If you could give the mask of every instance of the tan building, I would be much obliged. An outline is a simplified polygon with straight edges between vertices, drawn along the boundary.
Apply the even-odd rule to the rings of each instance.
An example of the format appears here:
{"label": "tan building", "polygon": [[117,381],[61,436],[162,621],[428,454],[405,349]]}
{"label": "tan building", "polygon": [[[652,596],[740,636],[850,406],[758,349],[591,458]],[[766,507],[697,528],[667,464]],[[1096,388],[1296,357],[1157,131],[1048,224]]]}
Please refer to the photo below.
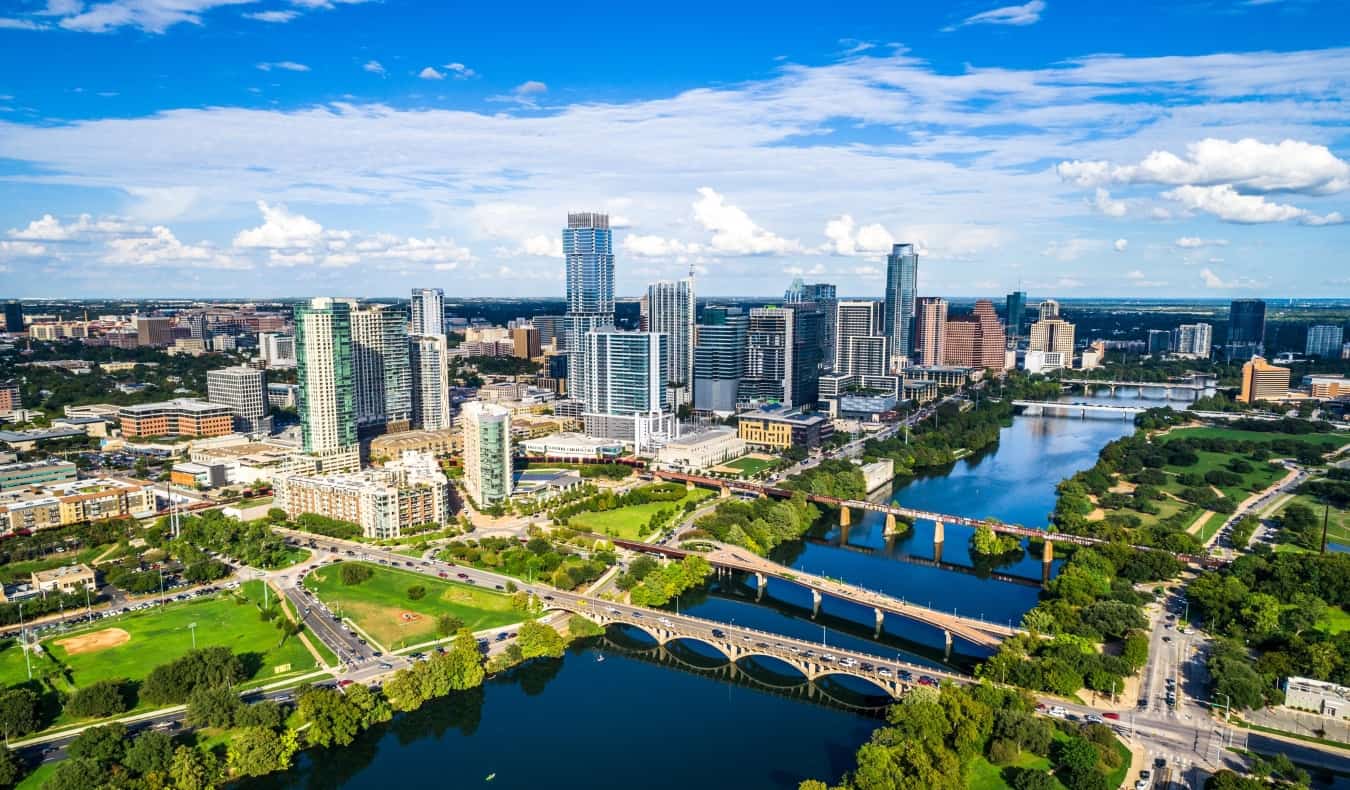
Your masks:
{"label": "tan building", "polygon": [[22,408],[21,393],[18,383],[14,381],[0,381],[0,414],[8,413]]}
{"label": "tan building", "polygon": [[209,437],[227,435],[233,431],[234,415],[230,406],[191,399],[177,399],[163,402],[122,407],[118,412],[123,435],[127,437],[180,436]]}
{"label": "tan building", "polygon": [[44,593],[51,592],[58,592],[64,594],[70,594],[82,591],[87,587],[92,591],[96,586],[95,572],[83,563],[46,570],[31,573],[33,587]]}
{"label": "tan building", "polygon": [[138,345],[164,347],[173,344],[172,318],[163,317],[137,316],[135,320],[135,326]]}
{"label": "tan building", "polygon": [[776,407],[738,414],[738,435],[746,444],[761,447],[784,449],[794,446],[811,447],[819,446],[833,434],[833,427],[829,419],[819,414],[804,414],[798,411]]}
{"label": "tan building", "polygon": [[1302,381],[1303,385],[1308,388],[1311,397],[1322,399],[1331,399],[1350,394],[1350,380],[1339,374],[1315,374],[1304,376]]}
{"label": "tan building", "polygon": [[372,460],[390,460],[401,457],[404,452],[411,451],[431,454],[437,456],[445,456],[455,454],[461,450],[462,440],[460,432],[455,429],[443,429],[439,430],[412,430],[378,436],[370,441],[370,456]]}
{"label": "tan building", "polygon": [[[1032,323],[1028,351],[1056,352],[1063,354],[1066,359],[1071,359],[1074,347],[1075,325],[1062,319],[1056,318],[1046,318]],[[1044,302],[1041,313],[1045,314]]]}
{"label": "tan building", "polygon": [[0,492],[0,532],[8,533],[22,529],[32,531],[118,517],[143,516],[154,512],[156,504],[153,490],[139,484],[111,478],[100,478],[32,486]]}
{"label": "tan building", "polygon": [[1266,400],[1281,400],[1288,396],[1290,381],[1290,369],[1269,364],[1265,358],[1257,356],[1245,363],[1242,369],[1242,388],[1237,400],[1244,403]]}
{"label": "tan building", "polygon": [[275,504],[293,518],[307,512],[358,524],[366,538],[383,539],[400,537],[405,529],[424,524],[443,525],[451,516],[449,483],[434,457],[427,453],[409,452],[382,467],[347,474],[317,475],[282,473],[275,480]]}
{"label": "tan building", "polygon": [[512,329],[512,337],[514,345],[514,356],[525,359],[533,359],[541,356],[542,352],[539,330],[531,325]]}
{"label": "tan building", "polygon": [[939,297],[922,297],[917,300],[915,323],[915,360],[917,364],[930,365],[943,364],[945,334],[948,312],[948,301]]}
{"label": "tan building", "polygon": [[[978,300],[971,316],[965,316],[946,321],[942,346],[942,364],[1003,371],[1006,360],[1006,337],[993,305],[989,300]],[[1070,346],[1072,343],[1072,335],[1070,331]]]}

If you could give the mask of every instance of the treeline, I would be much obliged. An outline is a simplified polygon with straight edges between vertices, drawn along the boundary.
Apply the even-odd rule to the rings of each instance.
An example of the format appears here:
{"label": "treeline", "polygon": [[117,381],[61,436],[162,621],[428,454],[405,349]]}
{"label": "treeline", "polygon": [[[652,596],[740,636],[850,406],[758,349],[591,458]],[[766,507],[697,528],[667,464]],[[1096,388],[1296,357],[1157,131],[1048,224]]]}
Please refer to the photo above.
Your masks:
{"label": "treeline", "polygon": [[[1001,768],[1001,777],[1014,790],[1109,790],[1108,775],[1120,769],[1129,760],[1110,729],[1102,725],[1055,722],[1035,716],[1035,701],[1024,693],[982,684],[973,687],[943,686],[940,691],[925,687],[916,688],[887,710],[886,721],[856,753],[854,769],[832,786],[818,780],[802,781],[798,790],[893,790],[897,788],[923,788],[927,790],[962,790],[972,784],[974,765],[980,757]],[[1053,772],[1016,766],[1029,754],[1048,758]]]}
{"label": "treeline", "polygon": [[[364,534],[360,525],[346,521],[311,513],[302,513],[294,520],[293,525],[295,529],[338,539],[353,540],[358,539]],[[286,518],[285,511],[278,508],[271,508],[268,513],[269,520],[275,523],[284,523]],[[280,513],[280,521],[277,520]]]}
{"label": "treeline", "polygon": [[860,467],[846,460],[828,459],[782,482],[780,487],[812,494],[858,500],[866,497],[867,491],[865,477]]}
{"label": "treeline", "polygon": [[1217,693],[1231,695],[1234,707],[1253,708],[1283,700],[1279,686],[1281,679],[1293,674],[1350,686],[1350,631],[1332,635],[1321,623],[1331,607],[1350,608],[1350,554],[1273,553],[1263,546],[1238,558],[1226,568],[1202,574],[1188,585],[1191,609],[1202,618],[1211,633],[1222,636],[1208,660]]}
{"label": "treeline", "polygon": [[292,557],[284,539],[265,524],[258,522],[243,523],[218,511],[207,511],[200,514],[181,518],[179,536],[176,540],[170,535],[167,519],[160,519],[158,523],[146,531],[145,539],[149,545],[164,548],[189,566],[191,574],[199,577],[208,566],[202,565],[212,560],[208,552],[220,554],[255,568],[276,568],[290,564]]}
{"label": "treeline", "polygon": [[712,566],[705,558],[695,555],[690,555],[677,562],[672,562],[645,570],[637,585],[631,588],[629,592],[631,602],[635,605],[653,607],[660,607],[686,591],[702,584],[712,572]]}
{"label": "treeline", "polygon": [[[0,566],[32,560],[49,559],[59,548],[67,551],[125,541],[137,526],[134,519],[113,518],[81,524],[40,530],[28,535],[18,534],[9,535],[0,541]],[[0,577],[10,581],[19,580],[7,576],[0,568]],[[26,581],[28,576],[25,571],[22,580]]]}
{"label": "treeline", "polygon": [[687,492],[684,485],[673,483],[658,483],[635,488],[620,495],[611,491],[600,492],[581,500],[566,504],[552,511],[553,524],[567,525],[571,517],[584,512],[603,512],[630,506],[648,504],[654,502],[677,502],[685,498]]}
{"label": "treeline", "polygon": [[[440,559],[459,562],[476,567],[505,573],[518,578],[544,581],[560,589],[571,590],[596,580],[610,567],[617,563],[617,556],[610,542],[592,539],[559,530],[551,541],[539,534],[532,535],[525,544],[508,537],[487,537],[476,540],[454,541],[447,544],[440,554]],[[573,548],[562,541],[570,535],[582,545]],[[581,556],[577,549],[587,552],[589,556]]]}
{"label": "treeline", "polygon": [[696,540],[701,537],[712,537],[722,542],[741,546],[761,555],[765,555],[779,544],[802,537],[820,515],[819,509],[807,500],[803,493],[797,492],[788,500],[775,500],[764,498],[748,501],[733,499],[720,502],[712,513],[702,517],[695,524],[695,529],[685,533],[685,540]]}

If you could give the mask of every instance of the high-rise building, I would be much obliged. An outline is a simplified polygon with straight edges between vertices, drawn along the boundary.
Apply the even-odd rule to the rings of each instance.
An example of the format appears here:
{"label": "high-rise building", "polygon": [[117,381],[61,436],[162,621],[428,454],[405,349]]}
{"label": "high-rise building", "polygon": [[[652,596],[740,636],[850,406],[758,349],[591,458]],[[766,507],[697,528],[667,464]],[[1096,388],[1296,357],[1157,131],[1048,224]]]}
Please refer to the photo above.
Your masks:
{"label": "high-rise building", "polygon": [[586,381],[590,367],[586,354],[587,349],[585,338],[591,332],[614,327],[614,260],[612,238],[608,214],[588,213],[569,213],[567,226],[563,231],[563,249],[566,265],[567,327],[569,358],[568,390],[576,396],[587,391]]}
{"label": "high-rise building", "polygon": [[1023,331],[1026,325],[1025,318],[1027,296],[1025,292],[1019,290],[1007,294],[1005,301],[1005,308],[1006,314],[1005,323],[1007,335],[1013,338],[1019,338],[1023,336]]}
{"label": "high-rise building", "polygon": [[677,434],[667,386],[669,380],[667,338],[664,334],[652,332],[625,332],[610,327],[588,334],[586,353],[590,367],[583,399],[583,420],[587,436],[617,439],[632,443],[637,453],[649,452]]}
{"label": "high-rise building", "polygon": [[1038,308],[1038,315],[1040,321],[1060,319],[1060,306],[1059,302],[1053,299],[1044,299],[1040,304]]}
{"label": "high-rise building", "polygon": [[1171,331],[1167,330],[1148,330],[1147,336],[1146,347],[1147,353],[1151,355],[1157,356],[1165,354],[1173,349],[1173,335]]}
{"label": "high-rise building", "polygon": [[234,430],[244,433],[270,433],[272,420],[268,415],[268,406],[265,375],[263,371],[243,366],[207,371],[208,398],[210,402],[229,406],[234,415]]}
{"label": "high-rise building", "polygon": [[1211,352],[1212,344],[1212,325],[1205,323],[1179,325],[1173,337],[1173,350],[1180,355],[1199,358],[1208,358]]}
{"label": "high-rise building", "polygon": [[1060,318],[1057,301],[1047,299],[1041,303],[1040,311],[1042,318],[1031,325],[1028,351],[1057,352],[1063,354],[1066,359],[1071,359],[1073,354],[1075,325]]}
{"label": "high-rise building", "polygon": [[740,384],[745,372],[748,319],[740,308],[708,306],[703,311],[702,318],[696,329],[696,342],[694,354],[694,407],[696,411],[727,414],[734,413]]}
{"label": "high-rise building", "polygon": [[1006,336],[992,301],[983,299],[977,301],[972,314],[948,320],[944,326],[943,364],[1003,371],[1006,363]]}
{"label": "high-rise building", "polygon": [[319,460],[320,471],[353,469],[360,463],[357,454],[357,429],[355,405],[355,380],[352,355],[351,308],[348,303],[327,297],[315,297],[306,305],[296,306],[295,317],[299,407],[303,451]]}
{"label": "high-rise building", "polygon": [[166,347],[173,344],[173,336],[172,319],[166,317],[136,316],[135,325],[137,333],[137,345],[143,346]]}
{"label": "high-rise building", "polygon": [[542,316],[534,316],[531,320],[532,325],[537,328],[540,334],[540,341],[541,347],[548,347],[551,343],[557,351],[566,351],[566,316],[544,315]]}
{"label": "high-rise building", "polygon": [[1290,381],[1290,369],[1269,364],[1262,356],[1254,356],[1243,365],[1241,391],[1237,399],[1239,402],[1248,403],[1264,400],[1279,400],[1288,396]]}
{"label": "high-rise building", "polygon": [[922,365],[930,366],[943,364],[946,328],[948,313],[948,301],[940,297],[923,297],[918,300],[916,310],[914,350],[915,359]]}
{"label": "high-rise building", "polygon": [[901,243],[894,245],[887,261],[887,278],[885,296],[885,331],[890,342],[891,354],[898,357],[906,357],[912,354],[918,266],[918,256],[913,244]]}
{"label": "high-rise building", "polygon": [[889,346],[885,332],[885,303],[873,300],[846,300],[835,302],[836,325],[833,333],[835,348],[831,355],[835,361],[834,369],[838,372],[850,375],[881,376],[889,371]]}
{"label": "high-rise building", "polygon": [[24,316],[22,304],[16,300],[6,301],[4,308],[4,328],[7,333],[20,333],[24,331]]}
{"label": "high-rise building", "polygon": [[1259,299],[1240,299],[1231,301],[1227,335],[1224,349],[1227,360],[1244,360],[1263,355],[1264,351],[1265,320],[1266,306],[1264,301]]}
{"label": "high-rise building", "polygon": [[411,401],[411,416],[414,427],[425,430],[443,430],[451,427],[451,408],[449,392],[448,349],[446,338],[442,335],[409,336],[410,359],[412,374]]}
{"label": "high-rise building", "polygon": [[1339,325],[1314,325],[1309,328],[1306,340],[1305,351],[1306,356],[1315,356],[1330,359],[1335,359],[1339,357],[1344,337],[1343,327]]}
{"label": "high-rise building", "polygon": [[402,312],[387,305],[378,304],[350,311],[357,429],[372,434],[406,430],[410,426],[412,406],[412,377],[410,366],[407,324]]}
{"label": "high-rise building", "polygon": [[645,331],[666,334],[667,366],[670,384],[677,388],[686,388],[692,385],[694,378],[694,329],[696,321],[696,310],[694,282],[692,277],[676,281],[661,281],[649,285],[647,293],[648,307],[648,324]]}
{"label": "high-rise building", "polygon": [[804,283],[800,278],[796,278],[785,295],[785,303],[789,305],[809,303],[815,303],[823,314],[822,335],[822,370],[828,370],[837,366],[836,356],[838,345],[836,338],[838,301],[836,285],[826,283]]}
{"label": "high-rise building", "polygon": [[813,303],[789,306],[755,308],[751,309],[747,333],[746,369],[738,397],[739,402],[777,402],[790,407],[814,408],[819,398],[819,381],[820,337],[823,321],[823,314]]}
{"label": "high-rise building", "polygon": [[413,288],[411,294],[411,320],[408,326],[408,334],[417,335],[445,335],[444,310],[444,291],[439,288]]}
{"label": "high-rise building", "polygon": [[258,342],[259,354],[264,361],[267,367],[289,368],[296,366],[296,354],[295,339],[293,335],[263,332],[258,334]]}
{"label": "high-rise building", "polygon": [[460,422],[463,433],[464,482],[468,495],[480,506],[487,506],[505,500],[511,495],[513,479],[511,447],[511,413],[506,407],[479,401],[472,401],[464,404],[460,414]]}
{"label": "high-rise building", "polygon": [[534,359],[542,355],[542,350],[539,330],[533,326],[516,326],[511,330],[514,350],[513,356],[523,359]]}

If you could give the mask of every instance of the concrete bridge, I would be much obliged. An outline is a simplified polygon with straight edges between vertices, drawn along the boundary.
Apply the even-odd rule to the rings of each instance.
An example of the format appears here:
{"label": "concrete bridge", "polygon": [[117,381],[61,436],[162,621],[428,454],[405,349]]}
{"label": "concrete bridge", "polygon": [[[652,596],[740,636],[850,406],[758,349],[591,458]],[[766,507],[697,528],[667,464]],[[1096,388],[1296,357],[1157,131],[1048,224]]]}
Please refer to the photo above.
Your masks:
{"label": "concrete bridge", "polygon": [[1145,389],[1164,390],[1164,397],[1169,397],[1175,392],[1186,392],[1198,397],[1200,393],[1216,389],[1216,383],[1192,380],[1151,382],[1081,379],[1060,379],[1060,383],[1074,387],[1081,387],[1085,394],[1099,388],[1106,388],[1114,395],[1118,389],[1136,389],[1141,395]]}
{"label": "concrete bridge", "polygon": [[823,596],[827,595],[873,609],[877,630],[881,630],[886,614],[896,615],[943,631],[946,651],[950,654],[954,636],[979,647],[997,649],[1004,638],[1023,631],[1017,628],[920,606],[876,591],[784,566],[735,546],[711,542],[713,551],[697,552],[662,545],[623,540],[614,540],[615,545],[629,550],[658,554],[675,559],[693,555],[702,557],[720,572],[736,571],[753,575],[760,590],[764,588],[770,578],[808,588],[812,595],[814,615],[818,615]]}
{"label": "concrete bridge", "polygon": [[941,682],[972,683],[971,677],[869,654],[729,624],[619,603],[599,601],[583,596],[553,593],[553,600],[544,601],[546,608],[574,613],[602,626],[622,625],[642,631],[663,647],[679,640],[689,640],[707,645],[733,663],[756,657],[773,659],[790,667],[812,683],[833,676],[853,677],[871,684],[895,700],[926,679],[931,686]]}
{"label": "concrete bridge", "polygon": [[1072,403],[1051,401],[1012,400],[1013,405],[1023,409],[1025,414],[1034,415],[1078,416],[1085,419],[1089,414],[1115,416],[1130,418],[1147,410],[1145,407],[1104,404]]}

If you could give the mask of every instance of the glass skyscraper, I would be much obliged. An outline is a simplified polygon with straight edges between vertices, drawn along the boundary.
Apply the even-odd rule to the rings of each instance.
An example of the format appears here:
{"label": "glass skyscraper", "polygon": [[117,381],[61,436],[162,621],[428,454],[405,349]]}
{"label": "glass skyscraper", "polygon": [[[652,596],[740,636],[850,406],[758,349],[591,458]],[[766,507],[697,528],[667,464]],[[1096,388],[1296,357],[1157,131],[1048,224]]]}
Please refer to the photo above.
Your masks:
{"label": "glass skyscraper", "polygon": [[837,342],[835,336],[838,302],[836,285],[827,283],[805,283],[799,278],[795,278],[791,287],[785,294],[785,301],[788,305],[807,303],[816,303],[823,315],[823,321],[821,337],[822,353],[821,368],[827,370],[836,365]]}
{"label": "glass skyscraper", "polygon": [[741,380],[745,374],[748,319],[739,307],[708,306],[704,309],[701,323],[697,325],[694,358],[694,409],[703,412],[734,413]]}
{"label": "glass skyscraper", "polygon": [[1306,340],[1305,349],[1305,355],[1332,359],[1340,358],[1344,335],[1343,327],[1338,325],[1314,325],[1309,328]]}
{"label": "glass skyscraper", "polygon": [[563,231],[563,249],[566,265],[567,328],[567,347],[569,351],[568,391],[576,396],[587,391],[586,334],[614,326],[614,260],[612,238],[608,214],[588,213],[569,213],[567,226]]}
{"label": "glass skyscraper", "polygon": [[913,244],[901,243],[894,245],[887,259],[887,276],[885,296],[885,331],[890,341],[891,353],[895,355],[908,356],[912,353],[917,282],[918,256]]}
{"label": "glass skyscraper", "polygon": [[667,365],[670,384],[683,387],[693,384],[693,348],[695,317],[695,298],[693,278],[687,278],[677,281],[661,281],[649,285],[647,293],[648,301],[648,331],[663,333],[667,338]]}
{"label": "glass skyscraper", "polygon": [[1225,346],[1226,357],[1230,360],[1244,360],[1264,354],[1264,342],[1266,306],[1264,301],[1259,299],[1241,299],[1231,301]]}
{"label": "glass skyscraper", "polygon": [[357,442],[351,324],[351,308],[348,303],[325,297],[318,297],[295,309],[298,386],[298,403],[304,452],[320,457],[354,455]]}
{"label": "glass skyscraper", "polygon": [[1022,336],[1025,325],[1025,316],[1027,297],[1025,291],[1014,291],[1006,295],[1005,320],[1007,335],[1014,338]]}
{"label": "glass skyscraper", "polygon": [[417,335],[445,335],[444,320],[444,294],[441,288],[413,288],[411,299],[411,321],[408,327],[408,334]]}

